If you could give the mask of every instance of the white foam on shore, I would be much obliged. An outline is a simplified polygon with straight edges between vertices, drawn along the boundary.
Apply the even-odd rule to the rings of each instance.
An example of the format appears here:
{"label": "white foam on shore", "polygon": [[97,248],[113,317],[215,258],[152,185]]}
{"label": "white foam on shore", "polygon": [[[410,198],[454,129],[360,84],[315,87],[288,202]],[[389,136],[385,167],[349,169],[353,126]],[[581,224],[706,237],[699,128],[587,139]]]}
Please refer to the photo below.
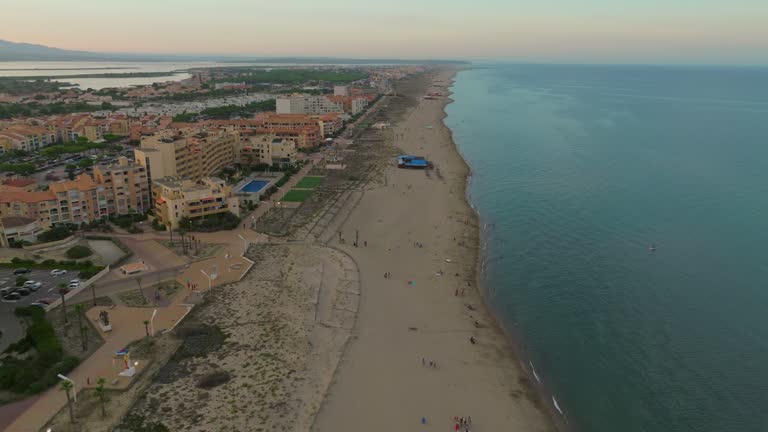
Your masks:
{"label": "white foam on shore", "polygon": [[529,363],[531,367],[532,373],[537,382],[539,382],[540,384],[541,381],[539,377],[536,372],[535,368],[532,362],[529,361]]}
{"label": "white foam on shore", "polygon": [[565,415],[559,406],[557,401],[553,395],[552,398],[552,399],[554,406],[561,415]]}

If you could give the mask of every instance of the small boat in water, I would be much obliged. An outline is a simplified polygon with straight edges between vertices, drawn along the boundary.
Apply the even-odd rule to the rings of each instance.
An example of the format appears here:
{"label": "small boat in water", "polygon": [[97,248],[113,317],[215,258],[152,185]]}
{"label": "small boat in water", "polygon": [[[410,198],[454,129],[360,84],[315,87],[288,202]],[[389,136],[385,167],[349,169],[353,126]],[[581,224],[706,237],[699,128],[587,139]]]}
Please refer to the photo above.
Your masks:
{"label": "small boat in water", "polygon": [[651,244],[650,248],[649,246],[649,251],[653,252],[657,251],[655,250],[657,249],[655,244]]}

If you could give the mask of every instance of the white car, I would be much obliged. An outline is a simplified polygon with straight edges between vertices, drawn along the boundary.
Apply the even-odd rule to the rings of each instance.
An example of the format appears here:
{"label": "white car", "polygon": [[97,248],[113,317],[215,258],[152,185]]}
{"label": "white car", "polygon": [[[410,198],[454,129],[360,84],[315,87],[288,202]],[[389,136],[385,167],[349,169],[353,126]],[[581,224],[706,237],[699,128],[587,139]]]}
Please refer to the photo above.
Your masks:
{"label": "white car", "polygon": [[78,282],[72,282],[68,285],[68,289],[74,289],[79,287],[80,285],[80,283]]}
{"label": "white car", "polygon": [[30,289],[32,291],[37,291],[42,285],[42,283],[37,281],[29,280],[24,282],[23,287],[26,288]]}
{"label": "white car", "polygon": [[78,284],[78,285],[82,282],[78,279],[72,279],[71,281],[70,279],[70,284]]}
{"label": "white car", "polygon": [[52,276],[61,276],[67,274],[67,270],[57,269],[55,269],[50,272],[51,277]]}

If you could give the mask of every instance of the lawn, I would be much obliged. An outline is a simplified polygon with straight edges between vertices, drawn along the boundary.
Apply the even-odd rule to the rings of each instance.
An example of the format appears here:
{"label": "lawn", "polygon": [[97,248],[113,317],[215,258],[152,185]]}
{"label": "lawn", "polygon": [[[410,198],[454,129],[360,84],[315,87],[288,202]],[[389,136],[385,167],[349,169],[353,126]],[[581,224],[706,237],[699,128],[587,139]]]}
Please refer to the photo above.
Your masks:
{"label": "lawn", "polygon": [[296,184],[295,188],[304,189],[313,189],[319,186],[323,179],[323,177],[318,177],[308,176],[303,178]]}
{"label": "lawn", "polygon": [[313,190],[307,189],[298,190],[296,189],[292,189],[283,197],[282,201],[289,202],[302,202],[306,200],[313,192]]}

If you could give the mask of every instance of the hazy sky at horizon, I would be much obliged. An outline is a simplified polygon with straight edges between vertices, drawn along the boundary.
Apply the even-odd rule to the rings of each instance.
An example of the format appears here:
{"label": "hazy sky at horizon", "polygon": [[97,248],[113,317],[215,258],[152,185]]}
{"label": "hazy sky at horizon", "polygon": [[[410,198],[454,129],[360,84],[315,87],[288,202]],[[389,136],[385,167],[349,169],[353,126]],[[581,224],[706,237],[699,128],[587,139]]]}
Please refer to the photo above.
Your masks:
{"label": "hazy sky at horizon", "polygon": [[768,64],[768,0],[383,0],[312,0],[0,0],[0,39],[40,44],[67,49],[116,52],[242,54],[270,56],[331,56],[421,58],[494,58],[536,61],[693,63],[731,63]]}

